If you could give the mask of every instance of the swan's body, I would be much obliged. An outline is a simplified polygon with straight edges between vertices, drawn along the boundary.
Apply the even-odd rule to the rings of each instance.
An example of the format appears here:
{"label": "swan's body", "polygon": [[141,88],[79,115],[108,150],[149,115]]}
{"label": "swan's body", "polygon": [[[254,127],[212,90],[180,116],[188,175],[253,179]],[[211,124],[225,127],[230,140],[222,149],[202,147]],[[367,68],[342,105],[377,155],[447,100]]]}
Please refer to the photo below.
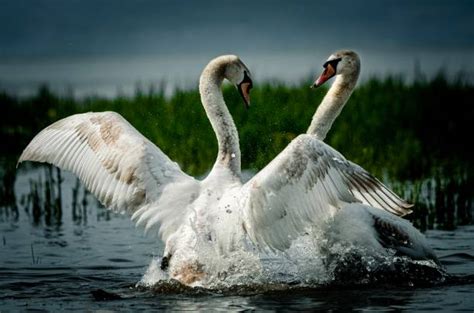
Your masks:
{"label": "swan's body", "polygon": [[[331,230],[327,235],[332,242],[348,244],[382,254],[389,249],[397,251],[397,253],[410,256],[414,259],[431,259],[438,263],[437,257],[427,243],[423,235],[407,221],[402,219],[396,215],[404,215],[411,212],[407,203],[402,204],[402,210],[385,210],[395,214],[390,214],[374,208],[381,206],[374,203],[368,203],[371,205],[349,204],[344,206],[331,217],[328,223]],[[354,51],[343,50],[336,52],[330,56],[324,65],[324,70],[320,77],[314,82],[313,87],[317,87],[323,84],[332,77],[336,76],[335,81],[324,98],[313,117],[312,122],[306,133],[311,135],[315,141],[324,140],[333,123],[343,108],[355,87],[360,71],[360,61],[358,56]],[[387,203],[385,198],[375,202]],[[371,195],[360,194],[365,199]]]}
{"label": "swan's body", "polygon": [[41,131],[30,143],[20,157],[19,162],[27,160],[50,163],[75,173],[92,193],[107,207],[117,212],[129,212],[137,225],[143,226],[147,232],[157,231],[158,235],[165,243],[165,257],[176,254],[189,254],[177,263],[178,257],[170,260],[170,274],[188,285],[203,277],[202,266],[195,262],[193,247],[198,235],[207,236],[213,232],[208,222],[208,218],[219,219],[218,215],[209,216],[212,209],[227,201],[223,194],[241,185],[240,152],[237,130],[226,106],[220,88],[225,77],[237,86],[247,106],[249,103],[249,91],[252,85],[247,67],[235,56],[221,56],[211,61],[202,72],[199,86],[202,103],[210,120],[218,141],[218,155],[212,170],[202,182],[186,174],[156,146],[143,136],[121,116],[115,112],[87,113],[74,115],[60,120]]}
{"label": "swan's body", "polygon": [[[351,162],[322,141],[343,104],[334,111],[330,99],[323,100],[323,113],[318,108],[308,134],[299,135],[269,164],[243,186],[240,176],[240,153],[237,131],[224,102],[220,88],[223,79],[227,78],[239,86],[247,104],[250,85],[247,68],[235,57],[222,57],[211,61],[202,74],[200,82],[201,99],[217,137],[219,149],[216,163],[207,178],[200,182],[187,175],[157,147],[145,138],[118,114],[111,112],[78,114],[59,121],[46,128],[35,137],[22,154],[20,161],[30,160],[49,163],[74,172],[100,201],[113,210],[130,212],[134,221],[149,231],[155,230],[165,243],[165,254],[162,264],[162,269],[168,269],[170,276],[186,284],[208,283],[216,271],[222,270],[218,263],[239,250],[250,256],[245,262],[255,262],[254,269],[259,267],[259,250],[268,248],[274,251],[284,251],[292,246],[293,241],[316,227],[323,229],[327,224],[349,228],[352,219],[368,228],[367,242],[380,242],[374,249],[399,248],[405,243],[397,243],[398,237],[417,241],[412,249],[399,250],[413,257],[432,258],[430,253],[419,252],[418,246],[427,247],[413,227],[387,211],[400,215],[407,214],[409,205],[362,168]],[[332,238],[351,241],[350,232],[333,232]],[[352,90],[341,93],[344,103]],[[404,235],[389,238],[391,233],[387,229]],[[235,265],[230,263],[223,271],[227,271]],[[381,242],[390,244],[382,247]]]}
{"label": "swan's body", "polygon": [[335,214],[333,218],[327,225],[327,236],[330,242],[341,244],[380,255],[405,255],[417,260],[423,260],[430,259],[438,262],[436,255],[427,243],[423,235],[413,227],[411,223],[406,220],[392,214],[377,209],[370,206],[358,204],[351,204],[344,207]]}

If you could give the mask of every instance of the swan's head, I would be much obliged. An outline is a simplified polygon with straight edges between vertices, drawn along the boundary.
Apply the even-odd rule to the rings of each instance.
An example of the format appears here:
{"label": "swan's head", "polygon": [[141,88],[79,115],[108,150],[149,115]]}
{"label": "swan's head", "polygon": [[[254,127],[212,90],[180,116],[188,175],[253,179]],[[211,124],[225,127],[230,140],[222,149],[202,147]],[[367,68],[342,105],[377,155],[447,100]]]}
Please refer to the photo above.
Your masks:
{"label": "swan's head", "polygon": [[223,79],[226,79],[231,82],[238,90],[244,101],[246,108],[250,105],[250,91],[252,87],[251,73],[247,67],[240,59],[240,58],[234,55],[222,55],[210,61],[204,70],[200,80],[200,84],[209,81],[210,77],[217,78],[219,86]]}
{"label": "swan's head", "polygon": [[250,105],[250,91],[253,85],[250,72],[246,65],[240,60],[240,58],[234,55],[225,56],[229,59],[225,67],[224,76],[229,81],[236,86],[239,92],[242,97],[247,109]]}
{"label": "swan's head", "polygon": [[360,60],[358,55],[354,51],[348,50],[341,50],[332,54],[323,65],[324,69],[322,73],[315,81],[311,87],[314,88],[318,87],[334,76],[340,75],[345,76],[355,76],[357,79],[360,69]]}

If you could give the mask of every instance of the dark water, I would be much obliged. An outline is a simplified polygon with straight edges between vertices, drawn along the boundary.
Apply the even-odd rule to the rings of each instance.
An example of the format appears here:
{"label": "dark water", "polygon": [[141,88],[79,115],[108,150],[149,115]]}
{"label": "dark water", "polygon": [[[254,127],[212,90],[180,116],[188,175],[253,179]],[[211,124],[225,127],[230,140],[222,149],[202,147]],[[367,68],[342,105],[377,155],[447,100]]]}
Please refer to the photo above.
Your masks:
{"label": "dark water", "polygon": [[3,205],[0,212],[0,311],[56,311],[60,310],[99,311],[167,309],[176,310],[292,310],[323,310],[346,311],[351,309],[365,311],[459,311],[472,312],[474,305],[474,225],[457,226],[454,230],[427,230],[426,236],[440,258],[448,273],[442,280],[431,281],[427,273],[419,272],[420,277],[408,280],[398,279],[377,284],[333,285],[314,288],[300,288],[288,286],[258,286],[217,291],[210,291],[191,289],[170,282],[150,288],[136,287],[153,258],[160,256],[163,246],[159,240],[145,237],[140,229],[136,229],[127,216],[115,215],[102,208],[77,182],[73,175],[61,173],[60,193],[57,186],[58,172],[45,167],[33,168],[26,166],[18,173],[14,187],[15,205]]}

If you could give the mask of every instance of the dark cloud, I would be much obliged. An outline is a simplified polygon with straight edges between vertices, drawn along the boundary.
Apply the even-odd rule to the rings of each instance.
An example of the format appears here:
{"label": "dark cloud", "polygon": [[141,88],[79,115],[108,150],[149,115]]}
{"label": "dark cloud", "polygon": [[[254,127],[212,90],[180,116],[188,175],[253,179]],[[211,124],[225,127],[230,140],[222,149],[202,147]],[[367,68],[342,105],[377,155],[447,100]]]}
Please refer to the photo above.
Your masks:
{"label": "dark cloud", "polygon": [[206,52],[223,46],[230,50],[240,47],[250,50],[255,49],[316,48],[318,44],[380,46],[389,48],[426,47],[443,49],[447,47],[474,48],[474,1],[352,1],[348,0],[330,1],[252,1],[248,0],[232,1],[122,1],[104,0],[98,1],[24,0],[20,1],[3,1],[0,16],[0,39],[2,43],[1,57],[33,56],[90,55],[140,53],[167,53],[190,49]]}
{"label": "dark cloud", "polygon": [[[440,66],[445,62],[449,63],[452,57],[462,55],[464,64],[472,72],[474,44],[474,1],[422,0],[319,1],[315,0],[271,1],[240,0],[164,1],[148,0],[126,1],[104,0],[0,0],[0,66],[7,66],[10,71],[15,64],[35,63],[39,60],[84,60],[92,58],[110,59],[115,58],[165,58],[175,55],[199,59],[197,66],[204,60],[221,53],[238,53],[261,60],[264,54],[270,59],[279,57],[280,62],[290,62],[302,54],[320,57],[338,48],[347,47],[378,55],[403,53],[416,58],[430,54],[430,63],[436,64],[431,54],[438,54]],[[9,80],[0,73],[0,82]],[[395,63],[399,61],[392,59],[386,63]],[[286,60],[281,56],[285,54],[290,57]],[[407,68],[402,64],[401,69]]]}

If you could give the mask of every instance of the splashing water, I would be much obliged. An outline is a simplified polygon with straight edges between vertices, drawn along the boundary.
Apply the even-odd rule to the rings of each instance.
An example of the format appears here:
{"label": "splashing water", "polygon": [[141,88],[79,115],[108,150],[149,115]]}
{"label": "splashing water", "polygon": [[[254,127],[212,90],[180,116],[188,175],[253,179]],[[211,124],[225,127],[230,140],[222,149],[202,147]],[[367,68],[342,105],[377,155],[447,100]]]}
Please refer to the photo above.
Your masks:
{"label": "splashing water", "polygon": [[[206,274],[203,280],[190,285],[200,290],[217,291],[227,291],[237,288],[241,290],[255,289],[267,291],[300,288],[315,288],[332,285],[360,285],[389,284],[405,286],[438,284],[444,282],[449,276],[444,269],[432,261],[413,260],[408,257],[397,256],[395,250],[382,253],[377,253],[358,246],[342,243],[334,243],[327,239],[324,231],[312,231],[310,235],[303,236],[297,239],[286,252],[260,251],[249,243],[245,249],[236,250],[228,254],[218,255],[212,245],[207,242],[200,242],[192,253],[196,253],[196,261],[202,265],[202,271]],[[160,268],[161,259],[155,257],[151,262],[146,272],[137,286],[155,289],[167,289],[171,290],[183,288],[180,283],[170,277],[168,273]],[[182,259],[188,259],[189,255],[185,255]]]}

